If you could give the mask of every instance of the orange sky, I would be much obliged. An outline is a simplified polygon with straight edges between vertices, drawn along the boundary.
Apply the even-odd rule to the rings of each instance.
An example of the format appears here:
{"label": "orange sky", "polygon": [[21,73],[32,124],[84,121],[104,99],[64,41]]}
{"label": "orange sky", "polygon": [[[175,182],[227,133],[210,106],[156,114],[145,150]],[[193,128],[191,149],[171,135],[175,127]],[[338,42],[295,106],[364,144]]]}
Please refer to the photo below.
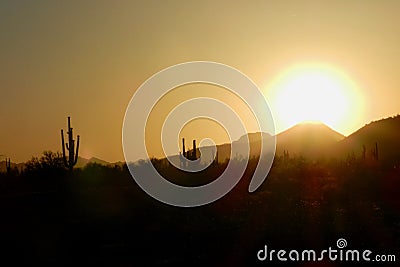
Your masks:
{"label": "orange sky", "polygon": [[[373,120],[399,113],[400,86],[400,54],[397,49],[400,45],[400,1],[334,1],[330,2],[312,1],[254,1],[250,3],[231,1],[201,1],[197,3],[190,1],[146,1],[142,3],[131,1],[121,1],[117,4],[109,1],[85,1],[73,3],[66,1],[0,1],[0,154],[9,156],[16,162],[24,161],[35,155],[40,155],[43,150],[61,150],[59,130],[66,127],[66,116],[71,115],[75,133],[81,134],[81,157],[95,156],[110,161],[123,160],[121,141],[122,124],[126,107],[136,88],[154,73],[168,66],[187,61],[200,60],[216,61],[235,67],[247,75],[261,88],[293,65],[310,63],[327,64],[342,71],[356,83],[364,98],[365,109],[352,129],[343,129],[343,133],[347,134]],[[278,121],[277,130],[283,130]],[[268,90],[264,91],[268,99]]]}

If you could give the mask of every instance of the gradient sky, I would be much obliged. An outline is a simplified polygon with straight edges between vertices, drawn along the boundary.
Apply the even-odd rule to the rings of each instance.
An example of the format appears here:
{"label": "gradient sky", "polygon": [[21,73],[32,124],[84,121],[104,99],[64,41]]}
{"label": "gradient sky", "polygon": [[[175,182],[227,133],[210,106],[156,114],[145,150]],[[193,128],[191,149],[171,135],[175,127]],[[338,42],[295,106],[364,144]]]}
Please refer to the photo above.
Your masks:
{"label": "gradient sky", "polygon": [[[66,117],[70,115],[75,133],[82,135],[81,156],[88,158],[94,156],[110,161],[123,160],[121,137],[124,114],[131,97],[140,84],[156,72],[168,66],[187,61],[200,60],[216,61],[235,67],[249,76],[264,92],[268,100],[268,89],[266,85],[278,75],[294,64],[313,63],[328,64],[343,71],[357,84],[365,99],[365,110],[354,129],[342,129],[343,134],[348,134],[371,121],[399,113],[400,57],[400,1],[250,1],[200,1],[196,3],[188,1],[118,1],[0,1],[0,154],[10,156],[13,161],[19,162],[41,154],[45,150],[60,150],[60,129],[66,127]],[[277,131],[285,130],[278,122]]]}

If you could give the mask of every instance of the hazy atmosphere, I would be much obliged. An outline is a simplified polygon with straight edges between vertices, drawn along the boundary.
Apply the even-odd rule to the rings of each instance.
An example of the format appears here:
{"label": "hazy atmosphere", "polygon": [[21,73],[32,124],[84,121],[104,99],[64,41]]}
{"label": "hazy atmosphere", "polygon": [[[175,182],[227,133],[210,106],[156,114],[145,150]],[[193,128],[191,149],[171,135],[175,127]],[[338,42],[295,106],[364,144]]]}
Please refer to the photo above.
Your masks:
{"label": "hazy atmosphere", "polygon": [[[43,150],[61,151],[59,130],[66,127],[66,117],[71,116],[75,133],[82,137],[81,156],[87,158],[94,156],[111,162],[123,159],[121,144],[122,124],[126,107],[135,90],[150,76],[168,66],[188,61],[205,60],[220,62],[236,68],[248,75],[262,90],[274,114],[278,133],[304,120],[320,120],[344,135],[348,135],[371,121],[397,114],[400,95],[399,84],[400,54],[399,1],[335,1],[331,3],[318,1],[254,1],[250,3],[203,1],[198,4],[182,1],[145,1],[146,5],[129,1],[83,1],[77,2],[55,1],[1,1],[0,6],[0,137],[1,143],[0,154],[9,156],[16,162],[26,161],[32,156],[41,154]],[[337,102],[338,117],[334,117],[336,105],[324,105],[328,110],[321,116],[307,116],[316,112],[311,109],[299,114],[299,102],[305,102],[309,108],[313,98],[304,94],[301,98],[290,93],[290,84],[307,84],[307,79],[299,82],[295,76],[305,70],[310,77],[318,76],[323,84],[327,83],[343,93],[327,102]],[[196,131],[187,130],[188,138],[196,138]],[[351,109],[344,105],[346,101],[352,105]],[[320,99],[314,99],[319,103],[325,103]],[[154,138],[160,138],[155,130]]]}
{"label": "hazy atmosphere", "polygon": [[1,0],[0,5],[0,228],[0,266],[258,266],[346,266],[356,263],[375,263],[379,266],[399,266],[400,222],[400,52],[400,1],[135,1],[53,1]]}

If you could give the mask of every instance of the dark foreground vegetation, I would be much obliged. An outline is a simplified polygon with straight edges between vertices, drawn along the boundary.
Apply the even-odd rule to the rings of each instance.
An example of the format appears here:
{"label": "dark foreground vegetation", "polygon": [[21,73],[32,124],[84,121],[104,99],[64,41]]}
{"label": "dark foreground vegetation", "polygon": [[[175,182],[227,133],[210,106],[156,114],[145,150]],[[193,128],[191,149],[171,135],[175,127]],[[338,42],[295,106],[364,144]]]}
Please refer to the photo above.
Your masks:
{"label": "dark foreground vegetation", "polygon": [[[257,262],[257,253],[265,244],[271,249],[310,249],[319,250],[336,247],[336,239],[345,238],[350,249],[368,249],[379,254],[394,254],[399,262],[400,234],[400,171],[398,166],[382,166],[379,162],[365,161],[359,159],[308,161],[302,157],[290,158],[277,157],[266,181],[254,194],[246,191],[258,159],[251,160],[244,176],[236,187],[222,199],[206,206],[194,208],[179,208],[166,205],[154,200],[139,188],[132,178],[126,166],[108,166],[89,164],[83,168],[70,171],[64,168],[60,154],[46,152],[41,158],[30,160],[22,173],[15,170],[0,174],[0,188],[1,266],[15,265],[23,263],[30,265],[41,263],[59,265],[79,265],[142,266],[154,265],[211,266],[263,265],[274,266],[280,262]],[[208,182],[209,177],[217,177],[227,165],[221,163],[196,176],[189,176],[175,170],[163,161],[153,160],[160,172],[167,174],[177,183],[194,185]],[[316,265],[339,266],[339,262],[320,262]],[[299,262],[290,265],[312,266],[311,263]]]}

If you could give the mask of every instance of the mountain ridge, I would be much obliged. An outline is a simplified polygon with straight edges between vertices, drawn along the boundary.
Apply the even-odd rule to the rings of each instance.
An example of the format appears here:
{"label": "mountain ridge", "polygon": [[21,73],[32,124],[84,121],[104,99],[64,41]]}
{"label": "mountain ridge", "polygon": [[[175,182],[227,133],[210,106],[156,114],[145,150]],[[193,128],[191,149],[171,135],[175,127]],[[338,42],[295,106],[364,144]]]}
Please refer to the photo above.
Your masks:
{"label": "mountain ridge", "polygon": [[[286,152],[292,155],[299,156],[303,156],[310,159],[329,158],[343,158],[353,154],[358,158],[363,157],[363,146],[366,145],[366,158],[371,157],[372,151],[376,144],[381,156],[380,159],[387,161],[388,164],[397,164],[400,160],[400,115],[398,115],[378,120],[372,121],[354,132],[347,137],[322,123],[300,123],[276,135],[276,155],[281,156]],[[267,133],[256,132],[247,134],[249,136],[250,150],[250,157],[259,155],[260,150],[259,145],[261,139],[268,142],[268,139],[274,137]],[[229,157],[230,153],[230,143],[218,145],[219,160],[222,161]],[[244,142],[245,135],[234,141],[235,142]]]}
{"label": "mountain ridge", "polygon": [[[351,154],[360,159],[363,155],[363,150],[365,145],[365,153],[367,158],[371,157],[372,149],[377,146],[379,153],[379,158],[388,162],[388,164],[397,164],[400,160],[400,115],[393,116],[370,122],[346,137],[323,123],[300,123],[274,136],[267,133],[255,132],[246,134],[249,138],[250,152],[250,157],[258,156],[260,152],[260,140],[268,142],[274,137],[276,138],[276,155],[279,156],[283,155],[284,151],[290,153],[290,155],[304,156],[311,159],[316,159],[322,157],[344,157]],[[96,157],[92,157],[88,159],[79,156],[76,167],[81,168],[90,163],[113,166],[117,165],[121,166],[125,162],[117,162],[111,163]],[[217,145],[218,151],[218,160],[223,161],[230,157],[231,143]],[[238,145],[240,151],[245,146],[245,134],[233,142]],[[17,163],[11,162],[11,166],[19,169],[23,168],[24,163]],[[0,171],[6,171],[5,162],[0,160]],[[244,155],[232,155],[236,158]]]}

